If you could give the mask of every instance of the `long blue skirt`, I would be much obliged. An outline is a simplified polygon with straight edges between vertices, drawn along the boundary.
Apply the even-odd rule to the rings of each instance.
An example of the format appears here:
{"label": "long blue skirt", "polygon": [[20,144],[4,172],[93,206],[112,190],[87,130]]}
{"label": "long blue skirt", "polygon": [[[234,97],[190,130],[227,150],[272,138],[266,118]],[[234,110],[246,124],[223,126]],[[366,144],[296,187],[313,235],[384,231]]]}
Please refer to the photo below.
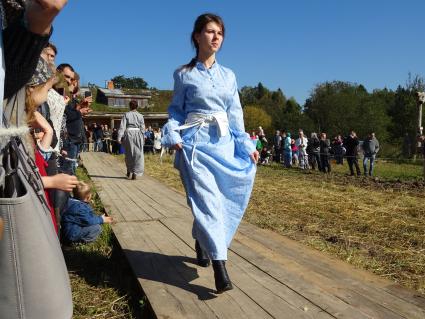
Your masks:
{"label": "long blue skirt", "polygon": [[[225,137],[218,137],[216,125],[210,125],[199,130],[195,127],[184,131],[182,135],[183,141],[183,150],[176,152],[175,167],[180,171],[180,175],[186,191],[188,204],[191,208],[194,218],[192,233],[193,237],[198,240],[201,246],[213,260],[227,260],[227,250],[242,218],[248,204],[253,185],[256,170],[256,166],[249,157],[243,155],[230,131]],[[193,155],[193,165],[191,162]]]}

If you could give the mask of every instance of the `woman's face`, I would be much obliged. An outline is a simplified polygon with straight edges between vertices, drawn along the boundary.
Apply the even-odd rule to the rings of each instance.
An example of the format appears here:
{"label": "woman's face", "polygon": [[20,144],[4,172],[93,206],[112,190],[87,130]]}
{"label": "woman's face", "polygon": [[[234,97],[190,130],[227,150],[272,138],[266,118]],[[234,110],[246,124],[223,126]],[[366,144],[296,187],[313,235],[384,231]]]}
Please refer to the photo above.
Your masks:
{"label": "woman's face", "polygon": [[217,23],[213,22],[209,22],[203,29],[200,34],[195,34],[195,40],[197,41],[199,48],[199,52],[206,54],[213,54],[217,52],[220,48],[222,44],[223,40],[223,34],[222,29]]}

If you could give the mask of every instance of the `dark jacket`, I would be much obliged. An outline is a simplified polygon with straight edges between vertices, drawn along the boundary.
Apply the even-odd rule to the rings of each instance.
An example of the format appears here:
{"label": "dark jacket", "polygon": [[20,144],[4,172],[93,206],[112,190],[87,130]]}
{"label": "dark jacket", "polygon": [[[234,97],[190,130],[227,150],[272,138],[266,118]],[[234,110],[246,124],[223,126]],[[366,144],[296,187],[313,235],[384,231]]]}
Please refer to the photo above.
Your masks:
{"label": "dark jacket", "polygon": [[311,145],[311,149],[312,153],[319,153],[320,151],[320,141],[319,139],[315,137],[316,138],[311,138],[309,144]]}
{"label": "dark jacket", "polygon": [[96,126],[98,127],[94,128],[93,132],[93,136],[92,136],[94,141],[100,140],[104,137],[102,128],[100,126]]}
{"label": "dark jacket", "polygon": [[82,119],[81,114],[76,108],[76,104],[72,101],[67,105],[65,109],[66,119],[66,127],[69,141],[78,144],[83,142],[82,136],[83,123]]}
{"label": "dark jacket", "polygon": [[323,155],[329,155],[330,151],[330,140],[328,139],[322,140],[321,138],[320,143],[320,154]]}
{"label": "dark jacket", "polygon": [[43,36],[32,33],[25,28],[21,22],[10,24],[3,32],[3,41],[5,65],[5,77],[4,98],[6,99],[12,96],[29,81],[34,72],[42,50],[49,41],[50,35]]}
{"label": "dark jacket", "polygon": [[346,149],[346,156],[357,156],[358,154],[359,141],[357,137],[353,137],[349,136],[344,140],[344,145]]}
{"label": "dark jacket", "polygon": [[69,241],[77,241],[81,236],[81,231],[83,227],[86,227],[91,225],[102,224],[103,220],[101,216],[94,214],[93,210],[89,204],[73,198],[70,198],[65,209],[61,218],[61,223],[62,227],[61,230],[63,234],[65,239]]}

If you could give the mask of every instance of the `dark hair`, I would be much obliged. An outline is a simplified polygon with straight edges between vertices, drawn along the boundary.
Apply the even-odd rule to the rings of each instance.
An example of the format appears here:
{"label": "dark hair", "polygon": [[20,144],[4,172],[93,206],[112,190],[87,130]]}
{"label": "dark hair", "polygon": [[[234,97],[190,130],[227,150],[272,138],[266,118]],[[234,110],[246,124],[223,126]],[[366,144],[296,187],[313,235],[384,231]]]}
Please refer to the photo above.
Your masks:
{"label": "dark hair", "polygon": [[197,42],[195,38],[195,35],[201,33],[204,28],[208,23],[213,22],[214,22],[220,26],[222,30],[223,40],[225,36],[225,28],[224,23],[221,17],[217,15],[210,13],[206,13],[197,17],[194,24],[193,30],[191,34],[191,42],[193,46],[194,46],[196,50],[196,54],[194,58],[187,64],[182,67],[185,68],[191,69],[195,66],[197,61],[197,57],[199,53],[199,47]]}
{"label": "dark hair", "polygon": [[69,68],[72,72],[75,72],[73,67],[69,64],[67,63],[63,63],[57,66],[57,71],[63,72],[65,68]]}
{"label": "dark hair", "polygon": [[57,49],[57,48],[53,43],[49,42],[45,47],[46,48],[50,48],[55,52],[56,56],[58,52]]}
{"label": "dark hair", "polygon": [[130,110],[133,110],[137,109],[138,105],[137,101],[135,100],[131,100],[129,104]]}

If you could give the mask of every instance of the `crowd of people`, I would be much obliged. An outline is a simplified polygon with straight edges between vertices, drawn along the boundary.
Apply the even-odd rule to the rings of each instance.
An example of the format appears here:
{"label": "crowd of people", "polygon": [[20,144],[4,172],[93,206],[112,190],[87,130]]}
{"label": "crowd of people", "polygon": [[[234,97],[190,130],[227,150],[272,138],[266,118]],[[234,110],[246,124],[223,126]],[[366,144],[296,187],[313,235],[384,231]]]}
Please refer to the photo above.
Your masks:
{"label": "crowd of people", "polygon": [[[80,148],[81,152],[87,151],[102,152],[108,153],[116,155],[124,153],[124,149],[121,148],[121,144],[118,138],[119,128],[115,127],[111,129],[107,124],[102,124],[94,123],[90,125],[84,125],[83,142]],[[162,148],[161,143],[161,138],[162,136],[160,128],[152,128],[152,126],[148,126],[143,132],[144,137],[143,148],[144,153],[160,153]]]}
{"label": "crowd of people", "polygon": [[[10,24],[3,31],[4,43],[5,71],[3,114],[3,124],[30,129],[22,135],[22,139],[40,174],[51,216],[51,221],[60,241],[64,243],[93,241],[100,233],[100,224],[112,222],[112,218],[105,216],[94,217],[94,212],[89,203],[87,192],[89,187],[75,177],[78,155],[84,142],[84,133],[83,116],[91,111],[92,96],[80,94],[80,84],[78,72],[68,63],[55,64],[59,49],[49,39],[52,31],[48,17],[49,9],[56,14],[67,1],[54,2],[50,1],[41,1],[44,3],[32,2],[26,7],[30,12],[35,5],[36,10],[43,12],[47,21],[35,20],[30,27],[20,22],[24,7],[18,7],[19,3],[2,2],[3,22]],[[39,27],[45,24],[49,27]],[[13,42],[7,37],[13,37]],[[79,209],[84,206],[84,210]]]}
{"label": "crowd of people", "polygon": [[313,131],[308,139],[302,129],[298,130],[297,136],[292,136],[291,133],[284,130],[277,130],[274,136],[268,141],[261,126],[256,131],[251,132],[251,139],[256,141],[256,147],[260,154],[259,165],[269,165],[272,161],[283,164],[285,168],[298,167],[301,169],[307,169],[318,170],[325,173],[331,173],[331,159],[332,157],[337,165],[343,165],[345,159],[348,164],[350,175],[362,175],[359,163],[359,157],[363,154],[363,174],[366,176],[373,176],[375,160],[380,148],[379,142],[374,132],[370,132],[364,140],[360,140],[355,131],[351,131],[346,137],[339,135],[330,140],[325,132],[317,133]]}

